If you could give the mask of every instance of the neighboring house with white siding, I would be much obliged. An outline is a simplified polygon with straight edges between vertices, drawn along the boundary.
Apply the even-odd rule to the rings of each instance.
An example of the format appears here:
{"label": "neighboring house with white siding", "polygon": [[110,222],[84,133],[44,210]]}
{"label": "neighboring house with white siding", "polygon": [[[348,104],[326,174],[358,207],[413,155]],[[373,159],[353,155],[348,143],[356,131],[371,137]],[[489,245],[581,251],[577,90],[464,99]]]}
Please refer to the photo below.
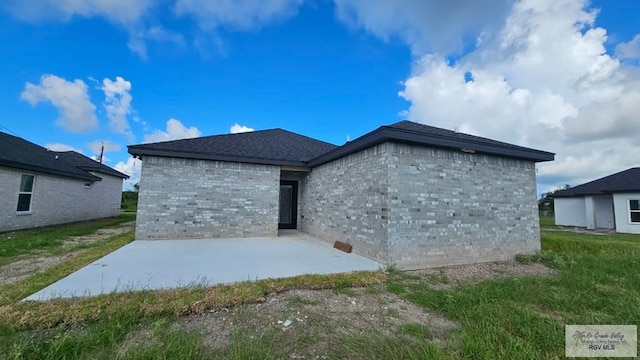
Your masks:
{"label": "neighboring house with white siding", "polygon": [[536,197],[536,162],[553,160],[555,154],[407,121],[403,121],[387,126],[383,126],[341,146],[337,146],[281,129],[275,129],[128,146],[129,153],[142,159],[142,164],[136,228],[136,240],[169,239],[191,239],[278,236],[278,229],[297,229],[329,242],[340,241],[352,245],[354,252],[386,264],[408,269],[512,259],[518,253],[533,253],[540,250],[539,225]]}
{"label": "neighboring house with white siding", "polygon": [[617,232],[624,233],[640,233],[640,168],[632,168],[583,184],[567,189],[558,191],[553,194],[554,202],[555,221],[556,225],[582,227],[589,229],[613,229]]}
{"label": "neighboring house with white siding", "polygon": [[57,224],[101,218],[118,216],[120,212],[121,197],[123,180],[128,176],[76,152],[72,151],[58,152],[49,150],[21,138],[0,132],[0,232]]}

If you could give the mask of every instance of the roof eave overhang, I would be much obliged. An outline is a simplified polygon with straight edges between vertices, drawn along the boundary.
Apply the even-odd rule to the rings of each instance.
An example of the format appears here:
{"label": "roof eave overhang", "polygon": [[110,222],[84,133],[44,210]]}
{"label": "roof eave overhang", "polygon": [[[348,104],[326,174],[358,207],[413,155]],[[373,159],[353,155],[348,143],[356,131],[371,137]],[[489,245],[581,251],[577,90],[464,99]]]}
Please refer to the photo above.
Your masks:
{"label": "roof eave overhang", "polygon": [[537,162],[553,161],[556,154],[539,150],[524,148],[517,149],[496,145],[492,145],[461,139],[454,139],[433,135],[419,133],[387,127],[381,127],[376,130],[338,148],[313,159],[308,162],[309,166],[314,167],[376,145],[388,141],[414,144],[439,148],[455,149],[468,153],[481,153],[521,159]]}
{"label": "roof eave overhang", "polygon": [[120,172],[116,170],[113,170],[109,171],[98,167],[78,166],[78,168],[83,169],[81,170],[88,171],[97,172],[103,174],[122,178],[123,179],[127,179],[130,177],[129,176]]}
{"label": "roof eave overhang", "polygon": [[555,199],[556,198],[568,198],[583,197],[588,196],[605,195],[603,194],[582,194],[564,195],[558,195],[554,194],[550,196]]}
{"label": "roof eave overhang", "polygon": [[554,194],[550,197],[555,198],[572,198],[576,197],[597,196],[610,195],[619,194],[640,193],[640,189],[634,190],[630,189],[628,190],[610,190],[598,192],[590,192],[574,194],[565,195],[561,194],[558,195]]}
{"label": "roof eave overhang", "polygon": [[23,170],[54,175],[77,179],[83,180],[94,181],[101,181],[101,178],[87,173],[87,175],[83,176],[79,174],[71,173],[64,171],[53,169],[41,167],[40,166],[23,163],[14,162],[9,160],[0,160],[0,166],[3,166]]}
{"label": "roof eave overhang", "polygon": [[293,161],[273,159],[265,159],[252,157],[232,156],[216,154],[210,154],[187,152],[172,151],[152,149],[137,148],[133,146],[128,146],[128,152],[132,155],[138,157],[151,156],[180,158],[200,160],[222,161],[259,164],[264,165],[288,166],[301,167],[306,167],[308,163],[300,161]]}
{"label": "roof eave overhang", "polygon": [[302,166],[315,167],[387,141],[406,143],[432,147],[457,150],[468,153],[480,153],[526,160],[536,162],[553,161],[556,154],[528,148],[515,148],[497,145],[492,145],[464,139],[454,139],[447,137],[421,133],[383,126],[346,144],[306,162],[223,155],[151,149],[136,145],[128,146],[128,151],[131,155],[139,157],[146,156],[172,157],[205,160],[240,162],[270,165],[291,166]]}

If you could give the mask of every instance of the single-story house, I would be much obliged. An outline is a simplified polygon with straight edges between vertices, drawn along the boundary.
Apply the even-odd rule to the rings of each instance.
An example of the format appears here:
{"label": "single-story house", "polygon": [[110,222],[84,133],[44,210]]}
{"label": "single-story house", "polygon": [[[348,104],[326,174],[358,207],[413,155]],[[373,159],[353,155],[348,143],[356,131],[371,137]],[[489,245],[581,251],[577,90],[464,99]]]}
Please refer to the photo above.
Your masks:
{"label": "single-story house", "polygon": [[394,264],[403,270],[437,266],[509,259],[519,253],[534,253],[540,250],[539,228],[536,197],[536,162],[553,160],[555,154],[402,120],[389,126],[383,126],[341,146],[337,146],[281,129],[221,135],[129,146],[129,153],[142,160],[136,231],[136,239],[182,239],[278,236],[278,229],[298,229],[328,242],[341,241],[352,245],[354,252],[386,264]]}
{"label": "single-story house", "polygon": [[21,138],[0,132],[0,232],[100,218],[119,216],[123,181],[128,176],[74,151],[51,151]]}
{"label": "single-story house", "polygon": [[554,201],[555,225],[582,227],[589,229],[613,229],[617,232],[624,233],[640,233],[640,168],[632,168],[583,184],[564,190],[556,191],[553,195]]}

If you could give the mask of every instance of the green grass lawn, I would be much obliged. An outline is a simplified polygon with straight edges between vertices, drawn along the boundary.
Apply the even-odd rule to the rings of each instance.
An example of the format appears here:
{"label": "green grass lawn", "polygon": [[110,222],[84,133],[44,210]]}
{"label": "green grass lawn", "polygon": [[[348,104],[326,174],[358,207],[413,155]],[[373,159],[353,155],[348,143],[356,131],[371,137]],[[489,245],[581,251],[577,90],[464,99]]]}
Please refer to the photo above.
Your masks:
{"label": "green grass lawn", "polygon": [[553,231],[542,231],[542,254],[522,257],[520,261],[538,261],[558,270],[559,275],[549,278],[516,278],[463,285],[455,290],[439,291],[407,281],[407,275],[397,274],[389,284],[389,289],[430,311],[436,311],[460,322],[462,326],[459,332],[453,335],[455,346],[448,350],[445,357],[488,359],[496,358],[513,359],[543,359],[564,357],[564,324],[640,324],[640,236],[619,234],[609,235],[592,235]]}
{"label": "green grass lawn", "polygon": [[137,209],[138,196],[138,192],[130,191],[123,191],[122,193],[121,208],[124,212],[131,212],[135,213]]}
{"label": "green grass lawn", "polygon": [[542,217],[541,215],[540,220],[540,227],[543,228],[547,228],[554,227],[555,225],[555,221],[554,217]]}
{"label": "green grass lawn", "polygon": [[[392,292],[430,313],[440,314],[460,325],[448,335],[447,344],[430,341],[430,328],[419,324],[406,324],[390,335],[375,331],[364,331],[358,334],[340,333],[339,329],[325,328],[319,320],[316,331],[321,334],[339,334],[329,340],[307,333],[258,328],[233,333],[225,349],[212,349],[205,343],[202,333],[176,326],[183,313],[198,314],[208,307],[234,306],[258,300],[268,294],[294,288],[336,288],[350,295],[349,286],[381,281],[374,273],[353,277],[316,277],[241,284],[237,286],[159,293],[148,292],[105,296],[84,300],[33,304],[25,303],[0,307],[0,358],[13,359],[269,359],[290,358],[292,354],[303,354],[322,341],[328,341],[326,359],[564,359],[564,324],[640,324],[640,235],[594,235],[542,229],[542,254],[518,257],[522,263],[539,262],[557,270],[557,275],[549,277],[522,277],[464,283],[439,290],[431,285],[435,281],[446,281],[437,277],[418,276],[391,270],[385,287],[371,292],[382,296]],[[148,337],[140,346],[130,346],[131,339],[141,333]],[[290,306],[315,306],[299,297]],[[16,290],[12,302],[24,294]]]}
{"label": "green grass lawn", "polygon": [[75,236],[81,236],[90,234],[101,228],[112,227],[135,219],[135,214],[123,214],[118,217],[72,223],[60,225],[42,227],[3,233],[0,233],[0,265],[4,264],[11,261],[17,257],[36,252],[45,252],[52,253],[59,252],[63,247],[65,241]]}

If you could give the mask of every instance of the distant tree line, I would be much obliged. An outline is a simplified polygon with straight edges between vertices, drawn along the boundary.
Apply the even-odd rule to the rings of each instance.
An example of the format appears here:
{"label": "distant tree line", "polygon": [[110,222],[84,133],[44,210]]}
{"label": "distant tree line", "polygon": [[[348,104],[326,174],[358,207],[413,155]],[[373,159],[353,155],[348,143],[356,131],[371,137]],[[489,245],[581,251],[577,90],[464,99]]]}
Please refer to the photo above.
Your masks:
{"label": "distant tree line", "polygon": [[135,212],[137,209],[138,195],[139,187],[139,183],[133,184],[133,189],[124,191],[122,193],[121,209],[124,211],[130,211]]}
{"label": "distant tree line", "polygon": [[568,184],[565,184],[564,186],[552,191],[545,193],[543,193],[541,197],[538,201],[538,208],[541,216],[554,216],[554,200],[553,196],[556,192],[568,189],[572,187]]}

